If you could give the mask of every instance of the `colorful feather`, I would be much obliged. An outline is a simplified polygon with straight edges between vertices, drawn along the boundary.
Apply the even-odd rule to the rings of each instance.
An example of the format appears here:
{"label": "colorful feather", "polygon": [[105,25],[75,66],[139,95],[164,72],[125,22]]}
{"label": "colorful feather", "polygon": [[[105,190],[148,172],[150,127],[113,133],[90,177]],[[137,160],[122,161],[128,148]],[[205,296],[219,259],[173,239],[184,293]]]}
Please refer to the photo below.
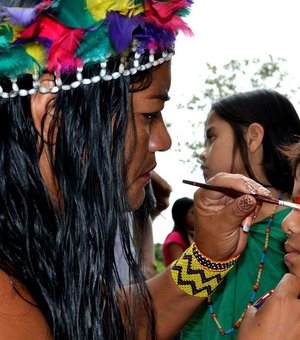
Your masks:
{"label": "colorful feather", "polygon": [[6,53],[0,53],[0,74],[6,77],[15,78],[27,73],[35,73],[36,71],[40,71],[40,67],[36,60],[32,58],[29,54],[27,54],[24,48],[20,46],[18,46],[9,49]]}
{"label": "colorful feather", "polygon": [[4,16],[5,15],[9,17],[9,19],[10,23],[14,25],[19,25],[25,27],[29,25],[35,18],[36,14],[35,8],[19,8],[7,7],[3,7]]}
{"label": "colorful feather", "polygon": [[[179,15],[180,11],[187,6],[191,4],[191,1],[185,0],[162,1],[152,0],[145,0],[145,15],[146,19],[154,23],[160,27],[170,30],[176,35],[179,30],[188,35],[192,35],[192,31],[182,19]],[[184,11],[180,13],[185,13]]]}
{"label": "colorful feather", "polygon": [[11,26],[4,24],[2,25],[0,25],[0,51],[3,50],[8,49],[13,39],[13,30]]}
{"label": "colorful feather", "polygon": [[23,46],[27,54],[40,65],[41,65],[42,68],[45,68],[46,64],[46,60],[47,56],[46,51],[43,45],[35,42],[31,42]]}
{"label": "colorful feather", "polygon": [[109,38],[107,25],[101,25],[95,30],[89,31],[85,33],[84,38],[82,42],[76,51],[75,55],[80,57],[83,61],[85,63],[98,61],[102,62],[106,60],[113,52],[114,54],[114,49]]}
{"label": "colorful feather", "polygon": [[187,34],[192,34],[190,29],[182,19],[188,12],[193,0],[45,0],[32,9],[18,9],[5,7],[5,25],[0,26],[0,74],[11,75],[21,74],[27,72],[35,72],[37,68],[45,68],[49,71],[64,72],[76,72],[76,68],[90,62],[101,62],[114,55],[125,56],[130,52],[133,44],[141,54],[147,49],[172,50],[178,30],[180,30]]}
{"label": "colorful feather", "polygon": [[109,27],[108,30],[109,36],[118,54],[119,53],[124,52],[129,47],[132,40],[132,36],[134,31],[137,27],[144,27],[144,22],[139,19],[133,18],[129,18],[116,12],[111,11],[107,15],[106,21]]}
{"label": "colorful feather", "polygon": [[84,29],[72,29],[65,26],[53,18],[46,16],[41,16],[37,21],[22,32],[21,37],[23,39],[43,39],[49,42],[50,45],[47,66],[48,71],[55,71],[59,73],[62,71],[74,71],[78,66],[82,66],[81,60],[77,57],[75,57],[75,52],[84,36]]}
{"label": "colorful feather", "polygon": [[75,52],[79,45],[80,40],[83,38],[84,31],[81,29],[73,29],[75,30],[68,31],[57,39],[52,45],[49,51],[47,67],[48,71],[56,71],[58,75],[62,72],[75,72],[77,67],[83,66],[83,62],[79,57],[75,57]]}

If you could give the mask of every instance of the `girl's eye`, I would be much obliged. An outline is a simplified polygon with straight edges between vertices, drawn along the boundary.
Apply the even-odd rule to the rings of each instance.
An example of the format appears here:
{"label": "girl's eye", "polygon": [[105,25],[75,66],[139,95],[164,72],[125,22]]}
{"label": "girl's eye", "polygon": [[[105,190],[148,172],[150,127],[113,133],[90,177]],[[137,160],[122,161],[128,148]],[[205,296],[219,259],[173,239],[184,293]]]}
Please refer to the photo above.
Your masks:
{"label": "girl's eye", "polygon": [[207,134],[205,140],[205,145],[208,145],[214,140],[215,136],[210,134]]}

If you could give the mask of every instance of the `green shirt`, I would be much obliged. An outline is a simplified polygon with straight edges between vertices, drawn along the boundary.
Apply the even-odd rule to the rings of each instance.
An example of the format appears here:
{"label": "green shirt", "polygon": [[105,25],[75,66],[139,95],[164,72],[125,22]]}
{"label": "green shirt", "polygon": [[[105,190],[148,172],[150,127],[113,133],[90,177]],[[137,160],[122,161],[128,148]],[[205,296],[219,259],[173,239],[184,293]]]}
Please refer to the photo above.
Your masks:
{"label": "green shirt", "polygon": [[[253,295],[253,286],[256,281],[258,270],[258,266],[261,260],[265,241],[266,231],[269,218],[265,219],[252,225],[250,231],[246,249],[241,255],[235,266],[211,296],[213,302],[212,306],[223,329],[226,331],[232,328],[234,324],[240,317],[248,303]],[[265,263],[260,282],[259,287],[253,302],[277,285],[283,274],[288,271],[283,261],[283,258],[285,254],[284,245],[286,238],[281,229],[281,222],[290,211],[290,209],[284,209],[275,213],[271,227],[268,250],[265,257]],[[208,305],[204,302],[198,309],[190,320],[183,328],[180,339],[215,340],[227,340],[236,339],[238,331],[236,329],[232,334],[221,335],[213,319]]]}

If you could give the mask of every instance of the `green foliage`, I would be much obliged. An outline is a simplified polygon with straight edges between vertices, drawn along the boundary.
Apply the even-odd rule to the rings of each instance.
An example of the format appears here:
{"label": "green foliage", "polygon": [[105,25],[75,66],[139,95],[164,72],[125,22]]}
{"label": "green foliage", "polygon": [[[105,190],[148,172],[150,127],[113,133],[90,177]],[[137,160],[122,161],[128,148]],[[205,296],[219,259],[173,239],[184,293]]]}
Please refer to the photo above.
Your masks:
{"label": "green foliage", "polygon": [[155,246],[155,256],[157,269],[157,273],[158,273],[162,272],[165,268],[164,263],[163,265],[163,261],[162,248],[162,244],[158,243],[156,243]]}

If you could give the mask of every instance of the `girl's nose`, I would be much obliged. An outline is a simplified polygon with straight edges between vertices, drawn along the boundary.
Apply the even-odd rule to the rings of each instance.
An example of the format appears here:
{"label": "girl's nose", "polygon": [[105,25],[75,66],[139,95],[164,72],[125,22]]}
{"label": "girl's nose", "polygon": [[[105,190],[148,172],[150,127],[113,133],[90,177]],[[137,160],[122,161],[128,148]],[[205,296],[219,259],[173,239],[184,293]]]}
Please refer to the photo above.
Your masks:
{"label": "girl's nose", "polygon": [[289,236],[296,233],[300,233],[300,211],[293,209],[285,218],[282,222],[282,224],[281,224],[283,232],[288,236]]}

